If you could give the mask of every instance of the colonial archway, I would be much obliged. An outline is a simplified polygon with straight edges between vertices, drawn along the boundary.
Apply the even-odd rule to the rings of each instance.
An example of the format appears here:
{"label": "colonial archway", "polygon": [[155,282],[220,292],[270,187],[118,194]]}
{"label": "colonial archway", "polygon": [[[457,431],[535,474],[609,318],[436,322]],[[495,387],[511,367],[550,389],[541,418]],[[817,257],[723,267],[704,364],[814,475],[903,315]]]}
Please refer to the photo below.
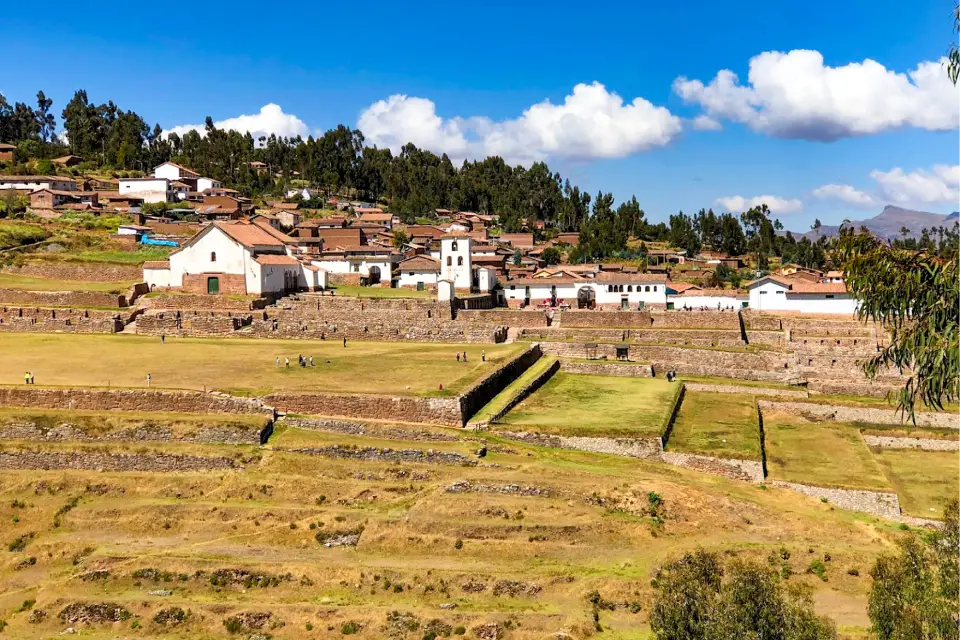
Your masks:
{"label": "colonial archway", "polygon": [[595,304],[595,290],[591,287],[581,287],[577,293],[577,298],[578,308],[594,308]]}

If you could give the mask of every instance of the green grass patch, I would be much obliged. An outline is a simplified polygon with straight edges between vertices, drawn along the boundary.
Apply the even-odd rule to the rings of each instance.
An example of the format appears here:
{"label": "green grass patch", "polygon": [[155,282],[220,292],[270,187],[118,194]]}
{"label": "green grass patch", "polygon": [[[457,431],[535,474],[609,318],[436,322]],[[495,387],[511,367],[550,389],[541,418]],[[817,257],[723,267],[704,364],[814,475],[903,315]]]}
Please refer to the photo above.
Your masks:
{"label": "green grass patch", "polygon": [[943,515],[943,506],[950,498],[956,498],[960,490],[960,462],[956,452],[910,450],[875,449],[874,454],[881,468],[897,493],[904,513],[917,517],[941,519]]}
{"label": "green grass patch", "polygon": [[[444,396],[459,393],[525,349],[522,344],[460,344],[386,343],[350,341],[346,349],[337,341],[167,337],[165,345],[158,337],[126,335],[15,334],[0,334],[0,352],[6,357],[0,373],[0,384],[21,384],[24,370],[34,372],[38,386],[146,387],[146,373],[150,373],[153,388],[224,390],[246,390],[251,395],[274,391],[301,392],[375,393],[409,395],[437,395],[442,383]],[[316,366],[303,368],[297,366],[298,355],[313,356]],[[455,353],[468,351],[469,362],[456,362]],[[481,362],[480,349],[486,350],[486,362]],[[290,358],[290,368],[283,367],[283,358]],[[279,356],[282,366],[275,366]]]}
{"label": "green grass patch", "polygon": [[516,397],[519,392],[556,362],[556,357],[545,356],[542,357],[482,408],[471,418],[471,422],[485,422],[504,409],[504,407]]}
{"label": "green grass patch", "polygon": [[146,261],[154,261],[165,260],[177,248],[160,246],[140,246],[134,251],[110,250],[85,250],[71,255],[70,260],[84,262],[103,262],[115,264],[128,264],[139,265]]}
{"label": "green grass patch", "polygon": [[759,429],[755,402],[752,396],[725,393],[693,392],[688,390],[686,394],[666,447],[670,451],[693,453],[719,457],[755,460],[760,458]]}
{"label": "green grass patch", "polygon": [[769,475],[775,479],[818,486],[887,491],[891,488],[879,465],[860,435],[859,430],[853,425],[811,422],[801,417],[770,411],[764,411],[765,443]]}
{"label": "green grass patch", "polygon": [[503,420],[503,425],[512,430],[520,429],[569,436],[647,437],[660,435],[665,415],[670,409],[670,403],[676,387],[662,379],[569,374],[561,371],[557,373],[546,384],[511,411]]}

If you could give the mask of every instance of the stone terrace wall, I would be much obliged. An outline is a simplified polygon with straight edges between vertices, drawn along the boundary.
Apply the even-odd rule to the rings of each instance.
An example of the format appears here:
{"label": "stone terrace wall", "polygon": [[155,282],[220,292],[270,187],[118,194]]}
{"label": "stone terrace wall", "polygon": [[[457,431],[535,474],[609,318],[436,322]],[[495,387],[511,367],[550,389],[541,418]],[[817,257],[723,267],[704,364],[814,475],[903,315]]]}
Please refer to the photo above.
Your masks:
{"label": "stone terrace wall", "polygon": [[235,316],[233,312],[200,312],[196,311],[180,314],[180,318],[176,312],[151,312],[144,314],[138,318],[136,328],[137,334],[191,336],[198,337],[229,336],[243,327],[251,324],[252,318],[251,314],[242,315],[239,311]]}
{"label": "stone terrace wall", "polygon": [[[798,415],[812,420],[851,423],[901,425],[905,421],[898,410],[891,409],[882,409],[870,407],[859,407],[797,402],[783,402],[759,401],[761,410],[779,411],[793,415]],[[954,413],[918,412],[916,414],[916,426],[959,429],[958,416]]]}
{"label": "stone terrace wall", "polygon": [[507,362],[487,375],[463,393],[460,397],[460,410],[463,417],[463,424],[478,411],[537,361],[543,355],[540,346],[535,344],[518,356]]}
{"label": "stone terrace wall", "polygon": [[457,312],[457,321],[488,324],[511,327],[528,328],[546,327],[549,325],[547,312],[530,310],[488,309],[481,310],[461,310]]}
{"label": "stone terrace wall", "polygon": [[565,327],[627,328],[632,329],[722,329],[739,331],[739,320],[737,314],[733,312],[701,311],[668,311],[656,313],[641,311],[589,311],[572,310],[559,312],[553,324]]}
{"label": "stone terrace wall", "polygon": [[739,331],[723,330],[677,329],[619,329],[550,327],[522,329],[521,338],[543,341],[604,342],[633,342],[641,344],[670,344],[696,346],[743,346]]}
{"label": "stone terrace wall", "polygon": [[[508,401],[500,411],[490,417],[488,423],[497,423],[512,409],[541,387],[559,370],[561,365],[558,359],[551,364],[523,387]],[[483,427],[484,425],[478,423],[473,426]]]}
{"label": "stone terrace wall", "polygon": [[[776,382],[794,382],[798,374],[783,364],[789,364],[784,356],[774,353],[729,352],[713,349],[703,349],[666,346],[628,345],[628,354],[631,360],[651,364],[655,372],[663,372],[672,368],[680,375],[693,375]],[[545,342],[540,344],[545,354],[580,359],[588,357],[588,351],[583,343]],[[596,356],[605,356],[611,360],[616,359],[616,344],[597,344]]]}
{"label": "stone terrace wall", "polygon": [[901,510],[897,494],[893,493],[819,487],[781,481],[772,481],[773,486],[784,488],[815,498],[827,499],[830,504],[845,509],[858,511],[896,520],[900,518]]}
{"label": "stone terrace wall", "polygon": [[770,315],[747,309],[740,312],[744,325],[745,329],[749,331],[779,331],[783,330],[782,321],[780,317]]}
{"label": "stone terrace wall", "polygon": [[792,398],[807,398],[808,394],[806,390],[798,389],[783,389],[736,385],[710,384],[687,382],[685,385],[688,391],[692,391],[718,393],[741,394],[760,396]]}
{"label": "stone terrace wall", "polygon": [[44,333],[59,332],[84,333],[114,333],[122,330],[124,324],[119,315],[119,311],[62,309],[11,307],[1,307],[0,312],[0,332],[40,332]]}
{"label": "stone terrace wall", "polygon": [[96,452],[3,451],[0,454],[0,469],[21,469],[44,470],[75,469],[106,471],[135,471],[168,472],[235,469],[241,466],[231,458],[159,454],[124,454]]}
{"label": "stone terrace wall", "polygon": [[914,449],[932,451],[956,451],[960,450],[960,441],[942,439],[926,438],[895,437],[868,435],[864,434],[863,438],[866,444],[871,447],[895,449]]}
{"label": "stone terrace wall", "polygon": [[722,476],[737,480],[741,480],[758,483],[765,479],[761,462],[741,459],[726,459],[702,455],[665,451],[661,456],[662,461],[673,465]]}
{"label": "stone terrace wall", "polygon": [[274,393],[263,399],[281,412],[292,413],[407,422],[418,422],[462,426],[463,420],[459,397],[428,397],[396,396],[365,394],[296,394]]}
{"label": "stone terrace wall", "polygon": [[395,298],[363,298],[346,296],[301,294],[277,300],[276,307],[310,309],[318,311],[348,311],[354,313],[408,311],[421,311],[428,317],[452,319],[452,307],[448,302],[440,303],[433,299]]}
{"label": "stone terrace wall", "polygon": [[575,374],[598,375],[625,377],[653,377],[653,370],[649,365],[588,362],[560,359],[560,369],[567,373]]}
{"label": "stone terrace wall", "polygon": [[503,342],[506,337],[506,328],[464,323],[423,317],[416,320],[396,319],[391,312],[354,314],[348,311],[340,313],[330,312],[317,313],[294,310],[269,310],[255,316],[249,328],[238,335],[266,338],[321,339],[340,340],[345,337],[349,340],[491,343]]}
{"label": "stone terrace wall", "polygon": [[237,311],[248,311],[265,306],[266,300],[254,299],[256,300],[239,299],[221,295],[215,295],[168,293],[158,293],[146,298],[150,307],[154,309],[185,310],[210,310],[215,309]]}
{"label": "stone terrace wall", "polygon": [[849,395],[878,397],[882,398],[893,397],[903,388],[903,383],[899,382],[893,383],[878,381],[871,381],[861,377],[861,381],[833,380],[825,380],[811,379],[807,386],[810,395]]}
{"label": "stone terrace wall", "polygon": [[111,431],[91,431],[70,423],[64,423],[48,428],[32,422],[11,422],[0,425],[0,440],[59,441],[122,441],[145,442],[187,442],[221,444],[264,444],[272,429],[272,425],[266,417],[262,426],[213,424],[200,426],[195,432],[178,433],[169,427],[161,424],[147,424]]}
{"label": "stone terrace wall", "polygon": [[759,345],[765,345],[775,347],[783,347],[786,341],[785,333],[778,331],[752,330],[747,330],[747,339],[750,344]]}
{"label": "stone terrace wall", "polygon": [[636,458],[653,459],[659,458],[662,452],[662,444],[659,437],[645,438],[617,438],[562,436],[545,434],[533,432],[497,432],[498,434],[508,438],[529,444],[549,447],[618,455]]}
{"label": "stone terrace wall", "polygon": [[142,280],[143,275],[141,267],[136,265],[104,263],[37,260],[29,262],[21,266],[8,266],[0,269],[0,273],[59,280],[109,282],[130,282]]}
{"label": "stone terrace wall", "polygon": [[218,393],[205,393],[197,391],[171,391],[147,389],[50,388],[21,386],[17,387],[0,387],[0,406],[53,409],[145,411],[167,411],[189,413],[262,414],[273,417],[273,409],[256,399],[240,398]]}
{"label": "stone terrace wall", "polygon": [[0,289],[0,304],[37,306],[42,307],[114,307],[118,308],[127,306],[126,297],[121,294],[81,291],[30,291],[14,289]]}

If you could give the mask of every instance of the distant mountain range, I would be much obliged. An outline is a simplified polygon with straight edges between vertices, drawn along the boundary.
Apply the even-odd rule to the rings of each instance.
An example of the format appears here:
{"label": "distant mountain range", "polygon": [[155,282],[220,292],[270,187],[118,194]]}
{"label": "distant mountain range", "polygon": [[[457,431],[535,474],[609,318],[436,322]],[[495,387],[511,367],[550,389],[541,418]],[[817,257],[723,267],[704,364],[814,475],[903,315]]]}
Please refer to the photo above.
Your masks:
{"label": "distant mountain range", "polygon": [[[941,226],[950,227],[960,219],[960,212],[954,212],[947,215],[907,209],[891,205],[886,205],[880,214],[872,218],[861,220],[854,220],[849,223],[856,229],[862,225],[867,227],[870,231],[886,239],[901,237],[901,228],[905,227],[910,230],[909,237],[919,237],[922,228],[932,229]],[[820,236],[834,236],[838,234],[840,229],[840,225],[822,225],[819,230],[813,230],[802,233],[794,233],[795,238],[806,237],[814,241]]]}

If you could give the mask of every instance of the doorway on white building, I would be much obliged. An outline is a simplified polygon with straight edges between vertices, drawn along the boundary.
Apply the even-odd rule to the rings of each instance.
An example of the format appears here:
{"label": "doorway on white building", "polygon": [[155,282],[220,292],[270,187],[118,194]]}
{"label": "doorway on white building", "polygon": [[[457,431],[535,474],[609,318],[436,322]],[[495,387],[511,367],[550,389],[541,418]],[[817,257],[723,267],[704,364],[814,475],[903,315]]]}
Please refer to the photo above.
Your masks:
{"label": "doorway on white building", "polygon": [[220,291],[219,284],[219,277],[208,277],[207,282],[207,295],[218,295]]}
{"label": "doorway on white building", "polygon": [[381,283],[381,271],[379,267],[375,266],[369,268],[369,274],[368,281],[370,285],[377,284]]}
{"label": "doorway on white building", "polygon": [[621,310],[628,310],[629,308],[629,301],[627,297],[623,296],[621,300],[620,306]]}
{"label": "doorway on white building", "polygon": [[595,306],[595,292],[593,288],[589,287],[581,287],[577,293],[577,300],[578,308],[582,309],[586,308],[591,309]]}

